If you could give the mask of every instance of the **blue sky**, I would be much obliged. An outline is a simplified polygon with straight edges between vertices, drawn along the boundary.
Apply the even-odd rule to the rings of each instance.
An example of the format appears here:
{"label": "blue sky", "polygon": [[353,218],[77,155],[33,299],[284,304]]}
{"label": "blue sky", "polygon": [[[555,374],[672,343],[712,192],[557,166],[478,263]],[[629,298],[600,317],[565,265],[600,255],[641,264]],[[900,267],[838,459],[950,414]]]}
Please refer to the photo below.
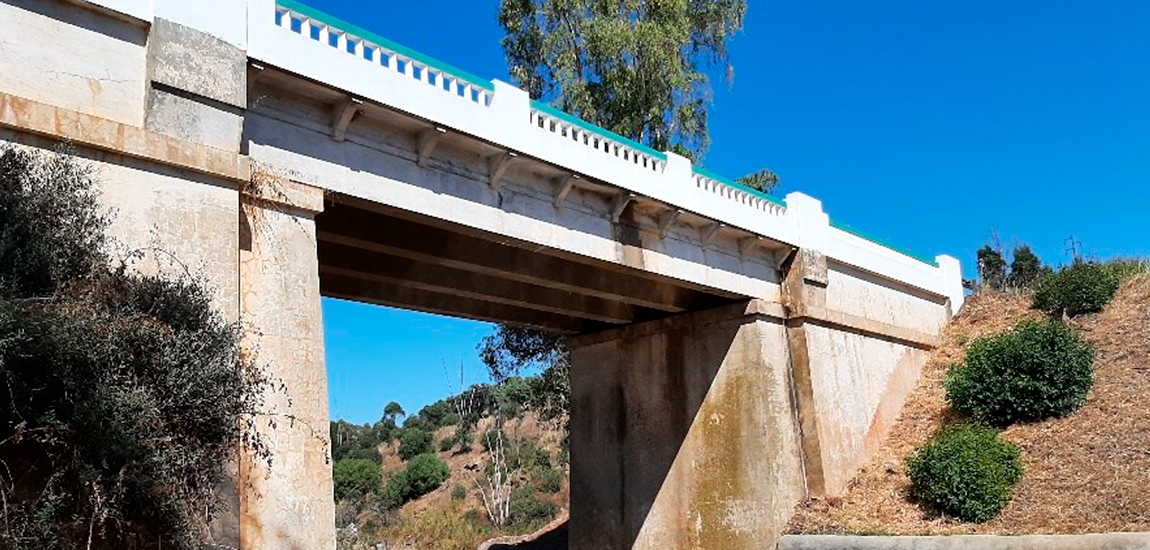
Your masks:
{"label": "blue sky", "polygon": [[[996,233],[1003,244],[1029,243],[1047,263],[1066,262],[1067,237],[1074,236],[1088,255],[1150,255],[1150,52],[1150,3],[1130,0],[1059,1],[837,0],[751,2],[744,29],[730,45],[736,77],[731,85],[715,82],[710,124],[712,146],[704,161],[709,169],[733,177],[767,166],[782,176],[782,193],[798,190],[821,199],[831,217],[921,254],[947,253],[959,257],[970,277],[974,251]],[[385,402],[396,399],[411,412],[449,392],[443,365],[450,362],[457,377],[460,360],[475,377],[483,371],[475,358],[475,345],[490,325],[324,300],[332,415],[360,422],[377,419]],[[453,0],[372,4],[342,0],[307,0],[310,5],[478,75],[507,80],[495,1]]]}

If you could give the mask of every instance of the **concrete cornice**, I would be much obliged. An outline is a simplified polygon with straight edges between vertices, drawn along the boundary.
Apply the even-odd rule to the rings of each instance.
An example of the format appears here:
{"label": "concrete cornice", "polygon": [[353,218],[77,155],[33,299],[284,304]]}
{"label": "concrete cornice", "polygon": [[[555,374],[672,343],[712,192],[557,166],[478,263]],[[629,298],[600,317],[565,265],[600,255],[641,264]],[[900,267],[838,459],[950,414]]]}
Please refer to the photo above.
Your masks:
{"label": "concrete cornice", "polygon": [[918,331],[819,306],[805,306],[793,312],[787,319],[789,325],[808,321],[831,328],[839,328],[904,344],[923,349],[933,349],[938,346],[939,337]]}
{"label": "concrete cornice", "polygon": [[73,144],[193,171],[241,183],[250,182],[251,170],[247,156],[179,139],[137,127],[0,92],[0,126],[49,138],[67,141]]}
{"label": "concrete cornice", "polygon": [[696,327],[746,317],[756,317],[785,323],[790,326],[808,322],[830,328],[846,330],[893,341],[918,348],[932,349],[938,346],[938,338],[925,333],[823,307],[809,306],[790,312],[782,303],[756,299],[718,307],[704,311],[677,315],[657,320],[625,326],[594,333],[570,337],[567,342],[569,347],[582,347],[622,338],[633,338],[689,326]]}

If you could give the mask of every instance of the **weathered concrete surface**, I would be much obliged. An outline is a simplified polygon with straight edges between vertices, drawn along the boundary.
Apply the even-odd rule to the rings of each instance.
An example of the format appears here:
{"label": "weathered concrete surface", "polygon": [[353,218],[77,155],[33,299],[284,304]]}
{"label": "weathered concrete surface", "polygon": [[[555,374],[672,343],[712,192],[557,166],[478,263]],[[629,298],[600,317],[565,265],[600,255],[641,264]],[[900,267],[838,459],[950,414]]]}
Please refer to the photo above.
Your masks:
{"label": "weathered concrete surface", "polygon": [[136,126],[143,122],[146,86],[145,53],[147,30],[142,26],[62,0],[0,0],[0,92],[51,104],[57,107]]}
{"label": "weathered concrete surface", "polygon": [[247,56],[245,51],[223,40],[205,32],[162,18],[157,18],[153,23],[148,42],[148,58],[152,81],[185,91],[241,109],[247,107]]}
{"label": "weathered concrete surface", "polygon": [[241,318],[245,328],[245,348],[282,389],[267,396],[264,416],[257,420],[257,428],[272,454],[271,471],[256,455],[241,458],[241,550],[331,550],[335,548],[334,509],[329,455],[327,393],[314,221],[317,208],[322,206],[322,192],[287,182],[261,181],[254,197],[245,194],[240,229]]}
{"label": "weathered concrete surface", "polygon": [[154,85],[149,92],[149,100],[145,123],[145,127],[149,130],[189,142],[202,144],[227,151],[239,152],[243,123],[243,117],[239,110],[205,104],[190,98],[183,94],[177,94]]}
{"label": "weathered concrete surface", "polygon": [[[250,163],[246,156],[148,131],[140,127],[94,116],[49,104],[20,97],[0,91],[0,127],[57,140],[66,140],[76,145],[154,162],[166,166],[186,169],[211,176],[239,182],[250,180]],[[0,78],[0,87],[6,81]]]}
{"label": "weathered concrete surface", "polygon": [[887,433],[936,341],[937,333],[950,314],[945,298],[917,291],[836,262],[830,262],[817,250],[801,249],[791,261],[783,286],[789,314],[787,335],[790,348],[806,475],[810,493],[817,496],[841,494],[860,466],[870,457]]}
{"label": "weathered concrete surface", "polygon": [[757,300],[581,337],[572,341],[571,512],[570,547],[575,550],[708,549],[759,549],[773,544],[804,492],[801,460],[788,380],[787,349],[780,307]]}
{"label": "weathered concrete surface", "polygon": [[998,536],[990,535],[918,536],[896,536],[892,537],[870,536],[795,535],[784,536],[777,545],[777,550],[1144,550],[1150,548],[1150,533],[1106,533],[1104,534],[1065,535]]}

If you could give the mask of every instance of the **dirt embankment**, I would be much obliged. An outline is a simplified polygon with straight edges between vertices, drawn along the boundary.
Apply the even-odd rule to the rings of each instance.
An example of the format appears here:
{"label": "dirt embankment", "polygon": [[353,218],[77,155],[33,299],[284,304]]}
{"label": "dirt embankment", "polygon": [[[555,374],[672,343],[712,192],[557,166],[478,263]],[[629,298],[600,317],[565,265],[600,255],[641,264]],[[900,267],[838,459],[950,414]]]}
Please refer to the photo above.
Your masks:
{"label": "dirt embankment", "polygon": [[1127,282],[1104,312],[1071,321],[1096,348],[1095,384],[1085,405],[1068,417],[1010,427],[1003,435],[1020,446],[1026,472],[1015,488],[1013,499],[997,518],[985,524],[971,524],[929,514],[910,500],[904,460],[953,414],[947,405],[941,383],[949,366],[961,360],[967,343],[974,338],[1006,330],[1026,315],[1036,315],[1028,308],[1029,296],[989,293],[973,296],[944,334],[943,345],[935,351],[884,445],[853,481],[845,496],[810,501],[800,507],[790,525],[791,533],[924,534],[986,533],[1003,534],[1047,534],[1128,531],[1150,531],[1150,304],[1150,276],[1142,276]]}

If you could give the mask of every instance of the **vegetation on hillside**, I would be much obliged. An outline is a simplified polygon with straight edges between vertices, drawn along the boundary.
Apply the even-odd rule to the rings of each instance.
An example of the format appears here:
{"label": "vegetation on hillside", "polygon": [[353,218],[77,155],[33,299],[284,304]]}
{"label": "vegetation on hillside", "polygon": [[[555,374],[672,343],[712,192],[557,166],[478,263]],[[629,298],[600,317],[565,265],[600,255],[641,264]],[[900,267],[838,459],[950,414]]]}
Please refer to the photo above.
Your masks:
{"label": "vegetation on hillside", "polygon": [[176,280],[135,274],[107,255],[106,218],[97,207],[98,186],[93,170],[72,155],[9,147],[0,149],[0,375],[5,389],[0,394],[0,547],[19,550],[112,549],[145,547],[198,548],[219,504],[214,490],[226,480],[225,469],[243,443],[258,457],[268,456],[246,428],[259,409],[266,380],[240,352],[238,327],[225,321],[212,307],[209,292],[201,282],[188,278]]}
{"label": "vegetation on hillside", "polygon": [[[1150,381],[1140,372],[1150,360],[1150,282],[1146,262],[1135,260],[1088,261],[1080,258],[1057,270],[1045,268],[1032,253],[1016,251],[1010,268],[988,246],[979,252],[981,285],[947,329],[943,346],[936,350],[885,443],[840,498],[808,501],[797,513],[790,528],[796,532],[923,534],[928,533],[1075,533],[1150,529],[1150,457],[1136,449],[1150,448],[1150,412],[1139,405],[1150,388]],[[1059,296],[1058,307],[1045,307],[1042,291]]]}
{"label": "vegetation on hillside", "polygon": [[[494,384],[475,384],[460,393],[428,405],[399,424],[403,411],[393,402],[375,424],[358,426],[341,421],[331,423],[340,548],[370,548],[375,541],[442,549],[473,548],[483,540],[500,535],[530,532],[549,522],[565,505],[566,471],[567,363],[561,340],[545,334],[502,326],[480,345],[480,356],[490,368]],[[359,474],[369,469],[364,463],[374,466],[375,482],[368,491]],[[530,365],[542,370],[539,374],[524,377],[519,374]]]}

